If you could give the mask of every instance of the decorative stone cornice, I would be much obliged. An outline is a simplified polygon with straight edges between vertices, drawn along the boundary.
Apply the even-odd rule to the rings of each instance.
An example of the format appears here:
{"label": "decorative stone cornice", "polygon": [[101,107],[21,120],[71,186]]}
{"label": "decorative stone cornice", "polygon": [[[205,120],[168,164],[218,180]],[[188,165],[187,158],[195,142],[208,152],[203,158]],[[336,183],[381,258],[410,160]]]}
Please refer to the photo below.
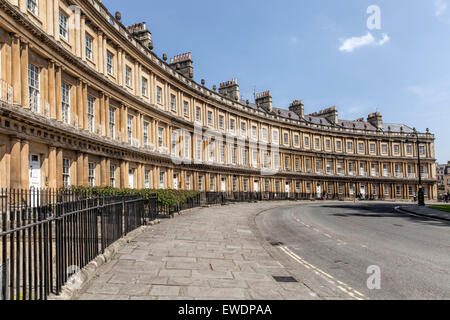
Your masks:
{"label": "decorative stone cornice", "polygon": [[[304,119],[296,120],[284,118],[276,115],[264,113],[259,110],[255,110],[244,105],[239,102],[232,101],[200,85],[178,73],[172,70],[168,64],[160,59],[152,52],[143,47],[138,43],[133,42],[132,45],[136,48],[135,52],[145,59],[154,67],[168,78],[176,81],[178,85],[192,91],[197,95],[203,98],[213,105],[219,104],[222,109],[224,108],[231,113],[243,113],[245,117],[252,118],[257,118],[261,123],[275,122],[277,126],[283,126],[287,124],[299,129],[304,128],[316,131],[317,134],[324,133],[333,135],[335,133],[351,136],[362,136],[374,138],[382,137],[380,138],[394,139],[399,138],[400,133],[396,134],[392,132],[374,131],[351,129],[344,128],[337,126],[330,126],[318,125],[311,123]],[[46,45],[72,66],[74,70],[79,70],[98,81],[100,87],[103,85],[111,88],[114,93],[120,95],[125,99],[129,100],[144,108],[148,108],[162,116],[167,117],[167,114],[163,112],[157,107],[147,103],[138,97],[131,94],[125,89],[111,81],[102,74],[93,69],[84,63],[81,58],[77,57],[58,43],[56,40],[45,33],[16,8],[6,0],[0,0],[0,8],[10,15],[30,32],[30,33],[38,38],[42,44]],[[435,136],[431,134],[424,134],[419,136],[427,142],[432,142]],[[124,41],[130,43],[130,40],[114,28],[111,28],[116,35]],[[90,1],[86,1],[98,18],[104,18]],[[171,116],[171,120],[184,124],[183,118]],[[98,5],[108,12],[106,8],[101,3],[97,2]],[[120,22],[114,21],[120,24],[126,31],[126,29]],[[57,67],[61,68],[61,63],[57,63]],[[194,125],[190,121],[189,125]]]}

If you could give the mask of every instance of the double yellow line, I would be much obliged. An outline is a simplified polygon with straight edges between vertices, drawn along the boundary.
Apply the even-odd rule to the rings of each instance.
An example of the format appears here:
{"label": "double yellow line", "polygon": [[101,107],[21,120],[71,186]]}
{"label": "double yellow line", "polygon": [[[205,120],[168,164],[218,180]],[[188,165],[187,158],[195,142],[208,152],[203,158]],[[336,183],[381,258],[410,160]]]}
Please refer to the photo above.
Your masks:
{"label": "double yellow line", "polygon": [[344,283],[334,278],[334,277],[320,269],[312,265],[300,257],[285,246],[278,247],[285,253],[297,262],[304,266],[306,268],[314,272],[323,278],[329,283],[335,286],[340,290],[346,294],[354,299],[359,300],[367,300],[368,298],[361,293]]}

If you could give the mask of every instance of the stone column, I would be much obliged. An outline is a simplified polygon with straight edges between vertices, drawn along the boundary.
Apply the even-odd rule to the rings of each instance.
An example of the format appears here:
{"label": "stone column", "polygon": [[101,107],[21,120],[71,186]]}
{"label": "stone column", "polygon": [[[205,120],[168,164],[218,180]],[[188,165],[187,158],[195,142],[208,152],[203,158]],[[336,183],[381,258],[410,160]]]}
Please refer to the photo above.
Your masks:
{"label": "stone column", "polygon": [[100,31],[98,31],[98,36],[97,41],[98,39],[97,57],[98,69],[97,69],[99,73],[104,73],[104,62],[105,60],[103,46],[103,33]]}
{"label": "stone column", "polygon": [[48,93],[49,113],[49,117],[52,119],[56,119],[56,107],[55,105],[56,101],[55,90],[56,92],[55,83],[55,62],[51,59],[48,64]]}
{"label": "stone column", "polygon": [[21,145],[20,163],[21,171],[21,188],[24,189],[28,189],[29,187],[29,142],[26,140],[22,140]]}
{"label": "stone column", "polygon": [[140,65],[136,60],[135,65],[135,94],[140,97],[142,96],[142,86],[140,82]]}
{"label": "stone column", "polygon": [[[54,37],[56,41],[58,41],[60,40],[59,29],[59,9],[60,11],[59,4],[59,0],[53,0],[53,8],[54,30]],[[52,0],[48,0],[51,1],[52,1]]]}
{"label": "stone column", "polygon": [[82,53],[82,49],[81,30],[81,18],[80,13],[76,11],[71,19],[73,19],[75,28],[74,29],[74,38],[75,38],[73,42],[74,49],[74,53],[77,57],[81,57]]}
{"label": "stone column", "polygon": [[47,4],[46,10],[47,18],[47,31],[48,35],[53,36],[54,36],[54,19],[52,19],[54,11],[53,6],[53,1],[51,0],[47,0],[46,4]]}
{"label": "stone column", "polygon": [[85,186],[89,186],[88,171],[88,167],[89,159],[88,154],[82,154],[84,155],[83,168],[84,184]]}
{"label": "stone column", "polygon": [[84,184],[84,156],[82,152],[79,152],[77,155],[77,185],[79,186],[83,186]]}
{"label": "stone column", "polygon": [[117,75],[118,85],[121,86],[123,85],[123,78],[122,73],[123,75],[122,54],[122,50],[120,47],[118,50],[117,68]]}
{"label": "stone column", "polygon": [[140,163],[138,163],[137,170],[137,179],[136,188],[139,189],[143,189],[143,179],[142,164]]}
{"label": "stone column", "polygon": [[11,38],[12,42],[12,68],[11,74],[12,72],[11,80],[12,78],[13,96],[13,103],[21,105],[22,104],[21,81],[21,61],[20,44],[20,40],[19,35],[13,34]]}
{"label": "stone column", "polygon": [[101,132],[101,135],[104,136],[106,132],[105,129],[105,123],[106,125],[105,116],[105,96],[103,92],[100,92],[99,105],[99,120],[97,120],[99,124]]}
{"label": "stone column", "polygon": [[105,103],[104,108],[105,115],[104,120],[104,127],[105,131],[104,132],[105,136],[109,136],[110,135],[109,130],[109,99],[110,99],[108,95],[104,95],[104,101],[105,99],[104,105]]}
{"label": "stone column", "polygon": [[86,17],[83,13],[80,18],[80,35],[79,40],[81,43],[81,47],[80,45],[81,51],[81,56],[83,61],[86,61],[85,41],[85,37],[86,33],[85,28]]}
{"label": "stone column", "polygon": [[19,0],[19,8],[22,13],[26,13],[27,11],[27,1],[25,0]]}
{"label": "stone column", "polygon": [[[62,172],[63,160],[63,152],[61,148],[57,148],[56,151],[56,171],[55,169],[56,175],[56,180],[55,185],[56,183],[56,188],[62,188],[63,186]],[[70,172],[71,176],[71,184],[73,184],[73,177],[72,172]]]}
{"label": "stone column", "polygon": [[23,39],[21,39],[21,52],[20,56],[21,64],[20,69],[21,67],[21,86],[22,106],[26,108],[29,108],[28,76],[29,52],[29,45],[27,41]]}
{"label": "stone column", "polygon": [[120,164],[120,187],[123,188],[129,188],[127,179],[128,177],[127,162],[124,160],[122,160]]}
{"label": "stone column", "polygon": [[17,189],[21,188],[21,140],[16,137],[11,137],[10,140],[10,189]]}
{"label": "stone column", "polygon": [[57,187],[56,174],[56,148],[51,146],[49,148],[49,154],[48,173],[48,186],[50,189],[54,189]]}
{"label": "stone column", "polygon": [[61,89],[62,79],[62,70],[61,66],[57,65],[55,69],[56,71],[56,83],[55,88],[56,104],[55,109],[56,107],[56,119],[59,121],[63,120],[62,119],[61,111],[62,97]]}
{"label": "stone column", "polygon": [[83,117],[83,84],[81,78],[77,79],[76,103],[76,107],[74,111],[76,112],[78,120],[78,128],[84,128]]}
{"label": "stone column", "polygon": [[[108,75],[106,62],[107,54],[107,39],[106,35],[107,34],[103,35],[103,43],[102,47],[103,53],[102,57],[103,71],[104,75]],[[114,68],[117,68],[117,66],[114,66]]]}
{"label": "stone column", "polygon": [[105,159],[106,163],[105,174],[105,179],[106,181],[104,186],[110,186],[110,177],[111,179],[110,170],[111,163],[110,159],[106,158]]}
{"label": "stone column", "polygon": [[121,111],[121,122],[120,120],[121,128],[122,142],[127,142],[127,106],[123,105],[122,104]]}
{"label": "stone column", "polygon": [[121,64],[122,66],[121,71],[122,77],[121,75],[122,86],[126,87],[125,76],[126,60],[126,52],[124,51],[122,51],[122,58]]}
{"label": "stone column", "polygon": [[83,81],[82,86],[83,93],[82,96],[82,121],[84,130],[88,130],[87,109],[87,99],[88,93],[87,95],[88,87],[88,83]]}
{"label": "stone column", "polygon": [[107,159],[104,157],[101,158],[100,166],[101,170],[100,169],[101,175],[101,186],[108,186],[107,181],[107,170],[108,172],[107,165]]}

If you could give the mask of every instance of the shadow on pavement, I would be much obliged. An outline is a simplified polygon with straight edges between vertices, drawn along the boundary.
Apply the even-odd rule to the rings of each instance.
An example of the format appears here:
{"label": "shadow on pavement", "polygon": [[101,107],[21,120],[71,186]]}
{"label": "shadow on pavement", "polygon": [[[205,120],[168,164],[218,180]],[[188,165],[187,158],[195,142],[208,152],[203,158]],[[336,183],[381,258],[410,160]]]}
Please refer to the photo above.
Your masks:
{"label": "shadow on pavement", "polygon": [[351,217],[377,218],[390,217],[400,218],[405,219],[412,222],[417,223],[435,226],[446,227],[450,227],[450,222],[438,220],[431,219],[426,217],[416,216],[408,214],[397,213],[394,209],[399,204],[374,204],[370,205],[364,204],[347,205],[343,204],[342,205],[336,204],[338,205],[323,205],[320,207],[325,208],[347,210],[349,212],[330,213],[331,215],[344,218]]}

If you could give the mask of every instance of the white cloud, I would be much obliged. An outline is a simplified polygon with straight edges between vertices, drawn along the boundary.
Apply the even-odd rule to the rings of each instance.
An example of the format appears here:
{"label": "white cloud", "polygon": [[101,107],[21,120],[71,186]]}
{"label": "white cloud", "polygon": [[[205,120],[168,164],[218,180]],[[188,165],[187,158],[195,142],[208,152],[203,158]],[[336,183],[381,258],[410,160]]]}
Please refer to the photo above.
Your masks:
{"label": "white cloud", "polygon": [[444,14],[447,10],[448,6],[447,2],[444,0],[435,0],[434,4],[435,8],[435,16],[439,17],[440,16]]}
{"label": "white cloud", "polygon": [[381,35],[384,37],[379,41],[377,45],[381,46],[387,43],[387,41],[388,43],[390,39],[388,35],[386,34]]}
{"label": "white cloud", "polygon": [[378,41],[376,41],[376,40],[370,32],[368,32],[367,35],[359,37],[354,37],[343,40],[342,39],[342,44],[339,50],[345,52],[352,52],[356,49],[359,48],[366,46],[382,46],[387,43],[390,39],[388,35],[383,33],[382,35],[382,39]]}

